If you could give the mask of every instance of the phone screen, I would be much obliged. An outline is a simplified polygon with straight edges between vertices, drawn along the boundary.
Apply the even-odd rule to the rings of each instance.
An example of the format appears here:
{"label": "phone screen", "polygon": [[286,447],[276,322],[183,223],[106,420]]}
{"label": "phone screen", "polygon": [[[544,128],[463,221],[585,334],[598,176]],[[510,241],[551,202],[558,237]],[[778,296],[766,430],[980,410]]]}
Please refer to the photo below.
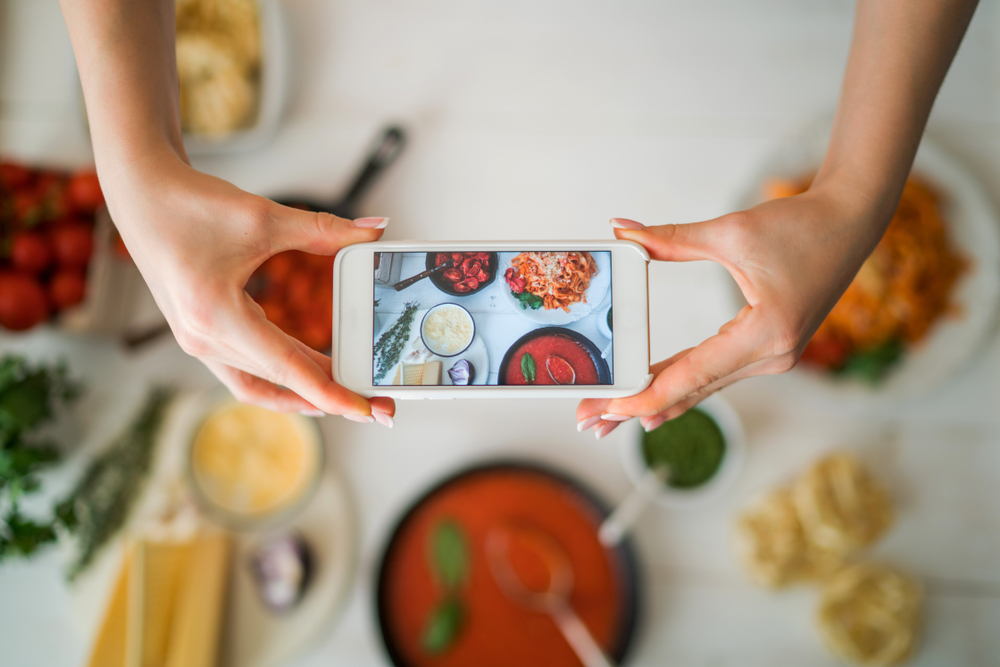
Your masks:
{"label": "phone screen", "polygon": [[608,251],[570,251],[446,252],[375,253],[373,325],[373,385],[469,386],[484,385],[548,386],[559,385],[613,385],[613,354],[612,253]]}

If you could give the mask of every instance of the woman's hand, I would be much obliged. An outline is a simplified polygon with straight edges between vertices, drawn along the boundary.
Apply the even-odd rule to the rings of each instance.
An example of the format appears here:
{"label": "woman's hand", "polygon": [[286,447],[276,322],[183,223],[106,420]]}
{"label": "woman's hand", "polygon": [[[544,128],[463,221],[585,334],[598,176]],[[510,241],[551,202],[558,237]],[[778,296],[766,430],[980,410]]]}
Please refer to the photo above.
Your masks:
{"label": "woman's hand", "polygon": [[243,289],[251,275],[267,258],[292,248],[317,255],[333,255],[345,245],[377,240],[388,221],[384,218],[364,218],[353,222],[322,213],[300,211],[245,192],[224,181],[196,171],[172,151],[119,169],[105,169],[101,177],[109,208],[127,246],[182,349],[203,361],[239,400],[279,411],[303,411],[345,415],[348,419],[392,425],[394,402],[386,398],[367,400],[331,381],[331,359],[287,335],[265,318],[263,310]]}
{"label": "woman's hand", "polygon": [[647,227],[632,220],[612,219],[616,237],[643,244],[654,261],[714,260],[724,266],[736,281],[748,303],[734,319],[722,325],[718,334],[651,367],[655,379],[646,390],[632,397],[610,400],[582,400],[577,410],[578,430],[593,428],[598,439],[626,420],[637,416],[648,431],[677,416],[712,393],[740,379],[756,375],[783,373],[791,369],[828,312],[832,309],[882,235],[894,208],[892,200],[875,204],[857,195],[854,189],[827,181],[800,195],[766,202],[749,210],[698,223]]}

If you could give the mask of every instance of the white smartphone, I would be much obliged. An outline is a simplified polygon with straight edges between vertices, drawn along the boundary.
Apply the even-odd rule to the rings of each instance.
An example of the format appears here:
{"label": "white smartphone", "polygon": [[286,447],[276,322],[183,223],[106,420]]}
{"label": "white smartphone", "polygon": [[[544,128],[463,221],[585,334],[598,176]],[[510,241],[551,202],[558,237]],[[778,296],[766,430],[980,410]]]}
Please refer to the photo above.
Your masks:
{"label": "white smartphone", "polygon": [[468,242],[379,242],[349,246],[339,252],[334,263],[333,352],[334,380],[366,397],[381,395],[402,399],[532,397],[612,398],[631,395],[646,388],[649,378],[647,251],[628,241],[472,241]]}

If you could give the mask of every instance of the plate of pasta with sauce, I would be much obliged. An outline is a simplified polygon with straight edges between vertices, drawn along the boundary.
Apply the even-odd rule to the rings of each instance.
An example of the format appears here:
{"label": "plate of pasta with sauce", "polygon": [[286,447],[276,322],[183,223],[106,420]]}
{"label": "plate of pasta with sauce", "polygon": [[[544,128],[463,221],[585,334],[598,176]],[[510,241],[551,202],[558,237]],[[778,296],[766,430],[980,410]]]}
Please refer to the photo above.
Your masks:
{"label": "plate of pasta with sauce", "polygon": [[536,323],[551,325],[563,325],[572,323],[597,311],[608,295],[611,285],[610,253],[574,251],[514,252],[499,253],[499,276],[504,278],[500,289],[517,313]]}
{"label": "plate of pasta with sauce", "polygon": [[[995,328],[1000,310],[1000,220],[982,186],[964,166],[931,141],[923,139],[898,206],[885,235],[809,343],[798,365],[788,378],[808,394],[849,407],[883,406],[927,394],[967,367],[981,351]],[[817,127],[779,149],[739,201],[739,208],[748,208],[766,200],[796,195],[807,190],[824,154],[829,137],[828,130]]]}

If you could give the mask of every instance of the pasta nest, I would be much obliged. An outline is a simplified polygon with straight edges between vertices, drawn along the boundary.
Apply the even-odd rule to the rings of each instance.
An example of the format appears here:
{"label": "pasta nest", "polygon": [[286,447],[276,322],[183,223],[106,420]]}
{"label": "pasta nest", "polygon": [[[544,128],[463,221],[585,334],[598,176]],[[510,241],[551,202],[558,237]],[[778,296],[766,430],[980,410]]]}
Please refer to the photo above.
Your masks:
{"label": "pasta nest", "polygon": [[831,651],[842,658],[860,664],[880,667],[900,664],[912,654],[919,637],[923,597],[920,582],[883,564],[861,563],[844,568],[829,579],[824,588],[817,619],[820,632]]}

